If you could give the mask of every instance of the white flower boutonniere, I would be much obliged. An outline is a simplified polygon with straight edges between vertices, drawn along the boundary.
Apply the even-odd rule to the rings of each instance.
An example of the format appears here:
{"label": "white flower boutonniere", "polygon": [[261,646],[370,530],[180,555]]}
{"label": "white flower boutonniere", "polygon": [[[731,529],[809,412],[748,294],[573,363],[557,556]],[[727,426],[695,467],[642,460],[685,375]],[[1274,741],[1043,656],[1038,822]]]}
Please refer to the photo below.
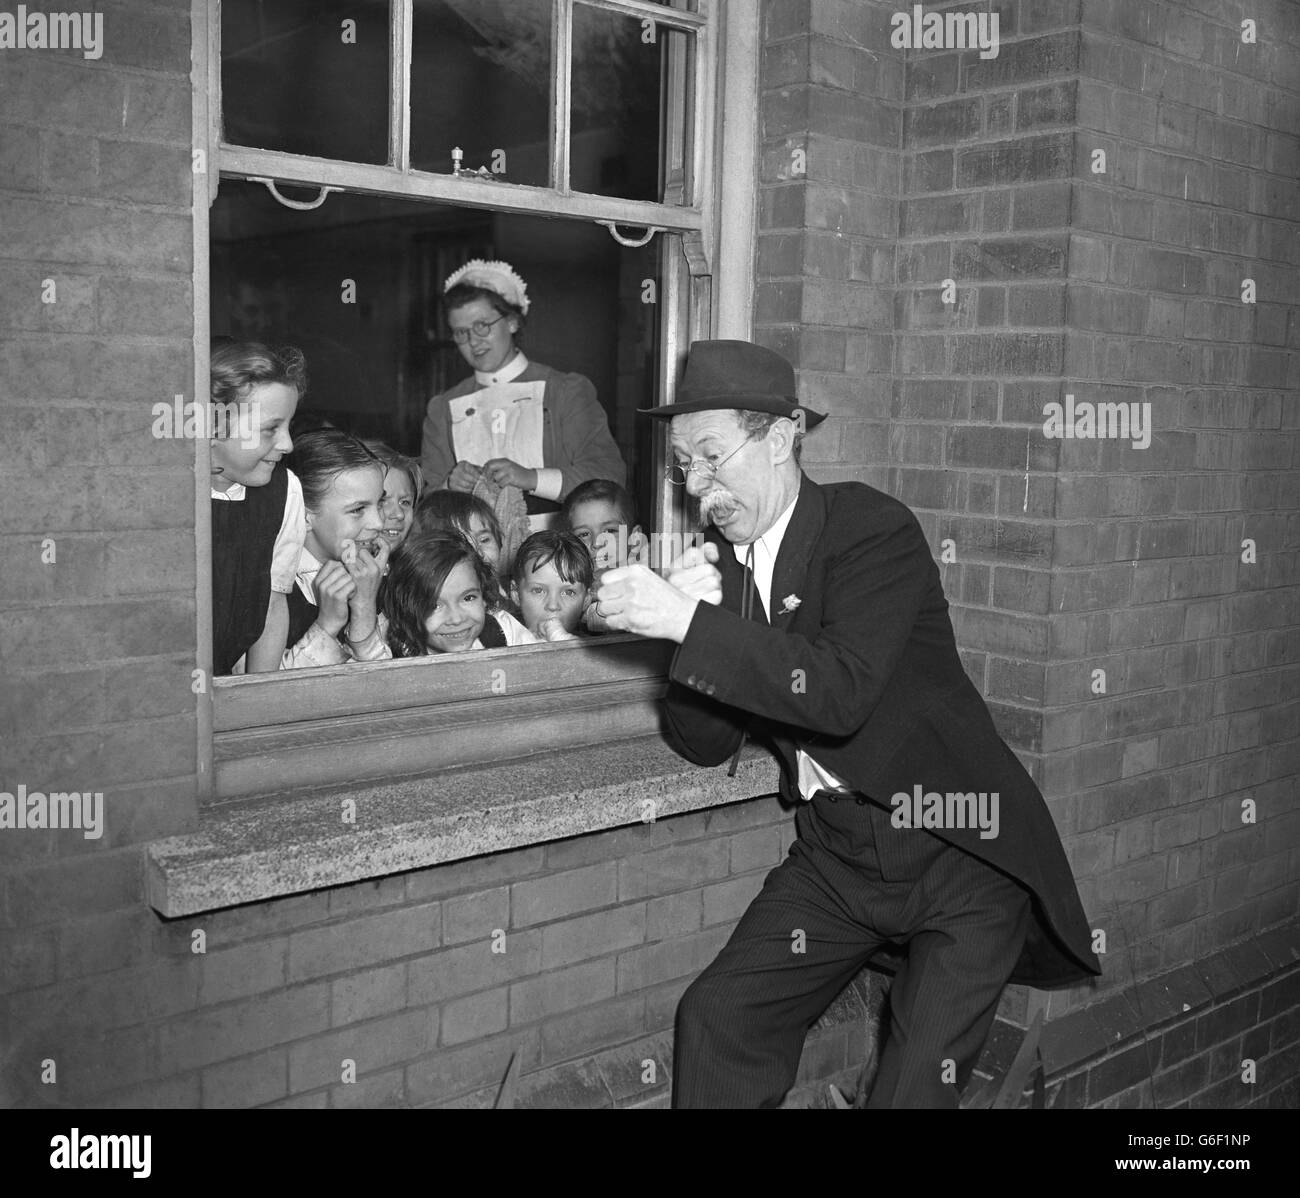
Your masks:
{"label": "white flower boutonniere", "polygon": [[795,594],[787,595],[783,600],[783,605],[781,610],[781,614],[786,614],[795,610],[801,603],[801,599]]}

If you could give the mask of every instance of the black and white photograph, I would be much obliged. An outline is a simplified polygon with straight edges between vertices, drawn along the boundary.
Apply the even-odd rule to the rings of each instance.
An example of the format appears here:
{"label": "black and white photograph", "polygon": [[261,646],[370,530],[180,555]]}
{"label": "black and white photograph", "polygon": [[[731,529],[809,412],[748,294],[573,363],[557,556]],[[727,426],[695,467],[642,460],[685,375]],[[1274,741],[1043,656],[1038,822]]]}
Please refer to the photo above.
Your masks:
{"label": "black and white photograph", "polygon": [[[1300,1107],[1300,10],[1297,0],[72,0],[0,1],[0,1104],[34,1121],[21,1149],[28,1180],[74,1169],[192,1184],[184,1109],[519,1109],[1112,1110],[1112,1116],[1050,1118],[1041,1158],[1082,1151],[1080,1181],[1146,1171],[1261,1172],[1286,1143],[1272,1114]],[[965,1121],[946,1151],[917,1116],[890,1117],[886,1144],[955,1161],[981,1136]],[[278,1152],[310,1151],[312,1132],[240,1121]]]}

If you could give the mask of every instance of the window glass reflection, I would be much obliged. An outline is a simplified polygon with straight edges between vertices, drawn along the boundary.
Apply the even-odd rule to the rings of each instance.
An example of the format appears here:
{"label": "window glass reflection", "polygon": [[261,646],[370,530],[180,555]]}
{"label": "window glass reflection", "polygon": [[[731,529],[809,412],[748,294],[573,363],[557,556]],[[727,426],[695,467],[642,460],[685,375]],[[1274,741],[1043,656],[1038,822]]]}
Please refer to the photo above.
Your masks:
{"label": "window glass reflection", "polygon": [[549,183],[549,132],[552,65],[550,0],[414,0],[411,82],[411,162],[418,169],[448,174],[453,168],[453,149],[462,150],[461,170],[484,170],[501,181],[542,186]]}
{"label": "window glass reflection", "polygon": [[681,197],[665,193],[680,162],[685,131],[684,75],[691,36],[650,21],[576,4],[574,9],[572,60],[570,176],[572,190],[636,200],[682,202]]}
{"label": "window glass reflection", "polygon": [[389,5],[384,0],[225,0],[221,6],[221,67],[223,138],[227,143],[365,163],[387,162],[389,51]]}

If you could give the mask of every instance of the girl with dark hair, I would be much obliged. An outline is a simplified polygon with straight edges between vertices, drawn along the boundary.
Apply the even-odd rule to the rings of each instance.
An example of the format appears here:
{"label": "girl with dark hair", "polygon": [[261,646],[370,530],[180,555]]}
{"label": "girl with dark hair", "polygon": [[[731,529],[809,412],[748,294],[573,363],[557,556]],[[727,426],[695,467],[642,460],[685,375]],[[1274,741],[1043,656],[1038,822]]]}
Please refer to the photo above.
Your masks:
{"label": "girl with dark hair", "polygon": [[484,501],[470,494],[446,490],[427,491],[417,507],[415,526],[420,531],[454,531],[467,538],[499,577],[503,544],[502,530],[494,512]]}
{"label": "girl with dark hair", "polygon": [[490,483],[490,500],[499,489],[514,487],[523,493],[532,530],[546,526],[563,498],[578,484],[592,478],[625,479],[626,469],[591,381],[579,374],[562,372],[527,359],[517,344],[530,304],[525,283],[508,263],[475,259],[452,274],[444,284],[444,307],[453,338],[474,375],[430,400],[423,432],[422,460],[430,485],[467,493]]}
{"label": "girl with dark hair", "polygon": [[415,532],[393,555],[381,594],[381,615],[386,619],[389,644],[394,657],[407,657],[537,643],[537,638],[500,606],[500,593],[493,571],[468,540],[456,532]]}
{"label": "girl with dark hair", "polygon": [[275,671],[280,665],[288,634],[287,596],[292,590],[305,535],[303,494],[298,478],[280,460],[293,449],[288,425],[307,386],[303,355],[294,347],[275,351],[257,342],[215,342],[210,361],[210,394],[214,418],[210,445],[212,538],[213,674]]}
{"label": "girl with dark hair", "polygon": [[303,486],[306,533],[294,590],[289,599],[289,648],[284,654],[283,669],[339,664],[354,660],[374,660],[391,657],[386,640],[386,628],[378,614],[377,593],[391,551],[382,531],[383,464],[358,439],[336,428],[321,428],[297,437],[292,462]]}

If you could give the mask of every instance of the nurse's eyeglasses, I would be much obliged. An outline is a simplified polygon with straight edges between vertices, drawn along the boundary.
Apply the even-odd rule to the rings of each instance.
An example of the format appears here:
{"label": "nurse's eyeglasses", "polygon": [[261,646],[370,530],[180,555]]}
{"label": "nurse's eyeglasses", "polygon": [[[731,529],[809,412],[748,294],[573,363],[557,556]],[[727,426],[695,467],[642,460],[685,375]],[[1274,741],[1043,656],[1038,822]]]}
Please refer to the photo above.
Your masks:
{"label": "nurse's eyeglasses", "polygon": [[463,344],[467,343],[471,335],[480,339],[486,337],[490,332],[493,326],[506,317],[500,316],[491,321],[476,321],[468,328],[452,329],[452,339],[457,344]]}

